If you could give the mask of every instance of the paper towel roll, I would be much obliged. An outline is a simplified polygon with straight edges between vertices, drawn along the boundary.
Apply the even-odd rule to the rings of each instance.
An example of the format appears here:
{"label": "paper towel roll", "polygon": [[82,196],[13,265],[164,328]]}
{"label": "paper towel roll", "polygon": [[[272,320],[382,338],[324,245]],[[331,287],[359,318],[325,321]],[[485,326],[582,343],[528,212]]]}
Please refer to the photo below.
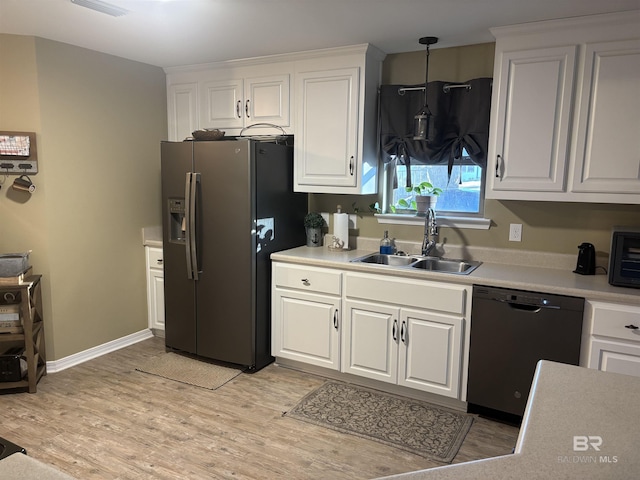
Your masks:
{"label": "paper towel roll", "polygon": [[349,246],[349,217],[347,213],[334,213],[333,218],[333,235],[337,238],[338,242],[343,242],[343,249],[348,250]]}

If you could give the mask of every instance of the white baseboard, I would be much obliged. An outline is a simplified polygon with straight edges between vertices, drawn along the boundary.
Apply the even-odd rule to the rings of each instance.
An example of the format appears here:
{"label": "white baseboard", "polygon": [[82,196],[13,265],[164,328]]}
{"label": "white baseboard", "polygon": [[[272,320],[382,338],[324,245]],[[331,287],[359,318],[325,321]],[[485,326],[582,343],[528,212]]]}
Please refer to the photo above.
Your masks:
{"label": "white baseboard", "polygon": [[153,337],[153,333],[150,329],[146,329],[126,336],[86,350],[63,358],[58,360],[46,362],[47,369],[47,373],[55,373],[74,366],[103,355],[134,344]]}

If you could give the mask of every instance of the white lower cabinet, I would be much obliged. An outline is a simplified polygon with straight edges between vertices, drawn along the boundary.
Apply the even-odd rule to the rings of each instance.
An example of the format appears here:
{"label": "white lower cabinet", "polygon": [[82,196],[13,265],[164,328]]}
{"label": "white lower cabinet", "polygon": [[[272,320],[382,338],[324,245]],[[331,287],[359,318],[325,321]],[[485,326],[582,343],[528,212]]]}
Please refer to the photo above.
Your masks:
{"label": "white lower cabinet", "polygon": [[399,308],[368,302],[362,302],[346,300],[345,307],[342,348],[344,352],[342,366],[344,372],[396,384],[397,380],[399,321]]}
{"label": "white lower cabinet", "polygon": [[145,246],[146,266],[147,290],[148,318],[148,327],[153,330],[160,330],[164,331],[165,327],[164,316],[164,282],[163,259],[163,251],[161,248]]}
{"label": "white lower cabinet", "polygon": [[461,372],[461,361],[463,353],[462,333],[464,318],[437,314],[433,312],[401,309],[401,322],[398,384],[409,387],[445,396],[456,398],[460,397]]}
{"label": "white lower cabinet", "polygon": [[292,360],[374,380],[461,400],[465,399],[471,290],[469,286],[383,275],[365,274],[334,269],[274,262],[272,288],[272,355],[281,360]]}
{"label": "white lower cabinet", "polygon": [[612,340],[593,340],[591,345],[592,351],[592,362],[591,367],[602,371],[625,374],[640,377],[640,345],[634,345]]}
{"label": "white lower cabinet", "polygon": [[586,307],[586,321],[591,324],[590,350],[587,367],[609,372],[625,374],[640,377],[640,307],[627,305],[588,301]]}
{"label": "white lower cabinet", "polygon": [[344,372],[433,393],[457,398],[459,393],[460,358],[462,350],[462,318],[436,314],[431,312],[390,306],[371,302],[365,302],[346,300],[345,307],[342,356]]}
{"label": "white lower cabinet", "polygon": [[334,270],[274,263],[273,272],[272,307],[272,356],[279,357],[336,370],[340,369],[341,273]]}

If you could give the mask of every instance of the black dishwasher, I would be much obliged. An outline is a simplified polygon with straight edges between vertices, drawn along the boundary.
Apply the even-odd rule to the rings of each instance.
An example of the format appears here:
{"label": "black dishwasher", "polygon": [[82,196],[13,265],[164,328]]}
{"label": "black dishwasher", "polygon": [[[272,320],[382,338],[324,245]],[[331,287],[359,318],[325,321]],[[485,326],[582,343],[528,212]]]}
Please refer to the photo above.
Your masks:
{"label": "black dishwasher", "polygon": [[542,359],[575,365],[579,363],[584,304],[584,298],[474,285],[473,289],[467,397],[468,411],[514,422],[522,419],[537,362]]}

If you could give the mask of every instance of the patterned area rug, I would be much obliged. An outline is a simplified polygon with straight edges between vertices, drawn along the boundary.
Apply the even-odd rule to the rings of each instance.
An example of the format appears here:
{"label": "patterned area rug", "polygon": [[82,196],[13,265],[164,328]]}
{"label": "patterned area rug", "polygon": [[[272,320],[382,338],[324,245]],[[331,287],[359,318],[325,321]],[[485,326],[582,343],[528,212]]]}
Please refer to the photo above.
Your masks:
{"label": "patterned area rug", "polygon": [[135,369],[145,373],[152,374],[175,381],[214,390],[220,387],[240,374],[244,370],[219,365],[177,354],[172,352],[169,352],[162,355],[148,359],[144,365]]}
{"label": "patterned area rug", "polygon": [[397,396],[358,386],[336,382],[327,382],[306,396],[290,411],[284,415],[345,433],[352,434],[399,448],[435,461],[450,463],[457,453],[473,422],[473,416],[434,406],[425,402]]}

